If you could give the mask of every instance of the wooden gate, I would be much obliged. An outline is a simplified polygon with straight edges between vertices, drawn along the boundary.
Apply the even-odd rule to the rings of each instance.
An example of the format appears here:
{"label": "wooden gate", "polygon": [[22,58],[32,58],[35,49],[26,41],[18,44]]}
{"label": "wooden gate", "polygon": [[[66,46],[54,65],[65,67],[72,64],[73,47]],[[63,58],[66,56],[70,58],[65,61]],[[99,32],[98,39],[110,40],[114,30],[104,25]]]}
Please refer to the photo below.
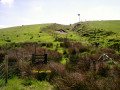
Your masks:
{"label": "wooden gate", "polygon": [[47,54],[41,55],[32,54],[32,63],[35,64],[47,64]]}

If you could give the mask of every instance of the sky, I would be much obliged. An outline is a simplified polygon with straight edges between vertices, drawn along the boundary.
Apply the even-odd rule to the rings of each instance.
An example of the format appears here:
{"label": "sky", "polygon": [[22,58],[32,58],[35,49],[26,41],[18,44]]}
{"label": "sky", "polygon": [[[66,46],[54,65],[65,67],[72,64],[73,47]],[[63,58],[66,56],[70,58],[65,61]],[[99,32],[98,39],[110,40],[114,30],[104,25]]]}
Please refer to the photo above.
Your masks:
{"label": "sky", "polygon": [[78,13],[79,15],[80,13],[80,21],[84,21],[101,20],[120,20],[120,0],[0,0],[0,28],[10,27],[15,26],[25,25],[34,24],[51,23],[55,23],[64,24],[66,25],[75,23],[79,21]]}

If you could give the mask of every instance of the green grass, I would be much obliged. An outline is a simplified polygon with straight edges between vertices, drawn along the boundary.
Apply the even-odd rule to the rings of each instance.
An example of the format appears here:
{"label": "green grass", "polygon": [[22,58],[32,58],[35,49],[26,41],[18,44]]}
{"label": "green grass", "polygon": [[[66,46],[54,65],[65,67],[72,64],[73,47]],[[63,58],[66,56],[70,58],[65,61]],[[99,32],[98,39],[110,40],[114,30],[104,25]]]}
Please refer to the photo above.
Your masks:
{"label": "green grass", "polygon": [[[39,24],[35,25],[25,25],[21,26],[13,27],[8,28],[0,29],[0,46],[3,45],[11,43],[29,42],[52,42],[56,39],[53,36],[49,35],[50,34],[46,31],[50,31],[54,32],[54,30],[65,29],[67,32],[68,34],[66,35],[58,34],[58,37],[66,37],[71,39],[75,41],[82,41],[86,43],[87,39],[88,38],[82,37],[80,37],[77,32],[75,32],[71,30],[66,30],[68,28],[70,29],[74,27],[75,24],[71,25],[73,26],[68,26],[56,24]],[[119,37],[120,35],[120,20],[112,20],[114,21],[110,20],[112,21],[95,21],[81,22],[79,23],[83,23],[82,24],[87,26],[89,30],[90,28],[93,29],[93,28],[102,29],[108,31],[118,32],[117,33],[117,34],[113,36],[111,36],[108,38]],[[42,30],[42,28],[46,28],[46,30]],[[41,31],[43,33],[38,33]]]}
{"label": "green grass", "polygon": [[95,28],[105,29],[106,30],[115,32],[119,33],[120,31],[120,20],[110,20],[106,21],[90,21],[86,22],[88,23],[90,27]]}
{"label": "green grass", "polygon": [[68,58],[65,58],[63,57],[60,63],[65,65],[66,64],[66,60],[68,60]]}
{"label": "green grass", "polygon": [[[39,25],[33,25],[21,26],[8,28],[2,29],[0,29],[0,34],[1,32],[0,37],[0,45],[8,44],[11,43],[16,42],[14,43],[25,42],[39,42],[37,41],[46,42],[52,42],[54,40],[53,37],[49,36],[48,33],[46,33],[42,31],[42,33],[38,33],[41,31],[41,28],[46,27],[51,24],[41,24]],[[11,40],[11,42],[7,42],[6,40]],[[31,39],[29,38],[34,37]]]}
{"label": "green grass", "polygon": [[[51,85],[46,81],[40,81],[32,79],[28,81],[24,80],[26,79],[23,80],[19,79],[16,77],[14,78],[9,80],[6,86],[1,89],[4,90],[53,90],[53,86]],[[29,85],[30,84],[32,85]]]}

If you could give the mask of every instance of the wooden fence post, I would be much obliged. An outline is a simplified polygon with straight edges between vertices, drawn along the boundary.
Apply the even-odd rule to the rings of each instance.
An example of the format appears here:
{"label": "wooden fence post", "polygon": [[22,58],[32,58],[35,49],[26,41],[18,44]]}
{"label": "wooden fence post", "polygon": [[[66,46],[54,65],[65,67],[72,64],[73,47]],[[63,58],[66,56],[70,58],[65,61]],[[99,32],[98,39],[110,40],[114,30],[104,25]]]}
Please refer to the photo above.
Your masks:
{"label": "wooden fence post", "polygon": [[36,62],[35,61],[35,54],[32,54],[32,63]]}
{"label": "wooden fence post", "polygon": [[36,54],[36,43],[35,45],[35,56]]}
{"label": "wooden fence post", "polygon": [[8,79],[8,55],[6,55],[5,58],[5,82],[7,85]]}
{"label": "wooden fence post", "polygon": [[44,64],[47,64],[47,54],[44,54]]}
{"label": "wooden fence post", "polygon": [[66,59],[66,67],[68,67],[68,59]]}
{"label": "wooden fence post", "polygon": [[93,60],[93,70],[96,71],[96,62],[97,61]]}

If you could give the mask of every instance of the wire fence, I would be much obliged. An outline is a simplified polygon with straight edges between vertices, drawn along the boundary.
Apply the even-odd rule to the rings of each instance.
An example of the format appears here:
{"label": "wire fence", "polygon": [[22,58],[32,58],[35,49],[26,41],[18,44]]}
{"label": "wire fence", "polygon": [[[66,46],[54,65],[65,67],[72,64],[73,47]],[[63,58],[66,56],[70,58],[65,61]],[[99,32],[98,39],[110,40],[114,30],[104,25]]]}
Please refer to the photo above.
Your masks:
{"label": "wire fence", "polygon": [[17,62],[8,62],[8,79],[11,79],[15,74],[16,76],[16,71],[15,73],[16,69]]}
{"label": "wire fence", "polygon": [[9,63],[8,58],[7,59],[5,55],[5,62],[2,64],[0,64],[0,90],[2,90],[3,87],[7,84],[8,80],[12,78],[16,75],[17,75],[17,70],[18,72],[17,67],[17,62],[10,62]]}
{"label": "wire fence", "polygon": [[5,63],[4,63],[0,65],[0,90],[5,84]]}

